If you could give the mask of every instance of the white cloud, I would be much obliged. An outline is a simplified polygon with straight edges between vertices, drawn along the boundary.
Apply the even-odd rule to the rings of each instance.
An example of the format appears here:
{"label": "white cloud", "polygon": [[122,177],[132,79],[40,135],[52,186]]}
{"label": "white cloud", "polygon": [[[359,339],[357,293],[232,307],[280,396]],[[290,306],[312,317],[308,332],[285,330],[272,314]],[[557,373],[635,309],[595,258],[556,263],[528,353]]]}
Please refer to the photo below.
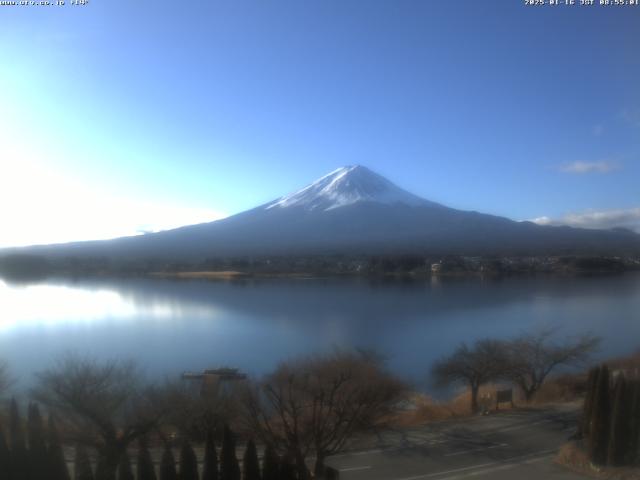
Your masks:
{"label": "white cloud", "polygon": [[540,216],[542,217],[538,217],[528,220],[534,223],[536,223],[540,225],[554,225],[554,220],[547,216]]}
{"label": "white cloud", "polygon": [[583,161],[575,161],[570,163],[566,163],[560,166],[559,170],[564,173],[578,174],[599,173],[607,173],[620,168],[617,163],[610,161],[587,162]]}
{"label": "white cloud", "polygon": [[570,213],[556,219],[545,216],[540,217],[530,220],[533,222],[542,225],[566,225],[574,227],[599,229],[626,228],[640,233],[640,207],[635,208],[607,210],[601,211],[591,210],[579,213]]}

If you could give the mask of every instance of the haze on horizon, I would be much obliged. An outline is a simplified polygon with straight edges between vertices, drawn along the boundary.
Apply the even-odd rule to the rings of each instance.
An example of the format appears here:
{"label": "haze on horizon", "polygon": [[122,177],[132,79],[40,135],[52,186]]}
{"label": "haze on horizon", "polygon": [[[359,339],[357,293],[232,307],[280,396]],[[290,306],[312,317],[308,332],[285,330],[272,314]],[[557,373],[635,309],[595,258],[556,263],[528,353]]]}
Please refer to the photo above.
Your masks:
{"label": "haze on horizon", "polygon": [[640,232],[640,92],[634,79],[639,77],[640,7],[528,7],[518,2],[386,2],[377,0],[348,2],[212,2],[181,5],[166,1],[93,0],[88,5],[44,8],[0,6],[0,220],[3,226],[0,247],[116,237],[209,221],[252,208],[298,189],[342,165],[363,164],[416,195],[446,205],[526,220],[594,228],[628,227]]}

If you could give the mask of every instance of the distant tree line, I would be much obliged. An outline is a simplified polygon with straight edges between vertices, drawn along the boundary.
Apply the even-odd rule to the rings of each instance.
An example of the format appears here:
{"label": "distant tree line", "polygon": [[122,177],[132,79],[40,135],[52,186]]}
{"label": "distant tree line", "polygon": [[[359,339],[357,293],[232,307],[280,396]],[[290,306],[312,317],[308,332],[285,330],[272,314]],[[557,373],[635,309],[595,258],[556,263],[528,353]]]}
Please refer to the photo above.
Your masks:
{"label": "distant tree line", "polygon": [[88,275],[119,275],[126,276],[147,275],[153,273],[172,273],[192,271],[237,271],[249,274],[271,274],[294,273],[329,275],[430,275],[435,264],[439,274],[497,274],[501,275],[546,272],[616,272],[640,268],[640,258],[577,256],[564,256],[556,257],[523,255],[504,257],[395,253],[374,255],[352,254],[277,255],[239,256],[192,259],[143,258],[79,257],[50,257],[27,254],[11,254],[0,257],[0,274],[8,278],[22,279],[39,278],[51,274]]}
{"label": "distant tree line", "polygon": [[640,461],[640,379],[628,379],[623,371],[616,371],[611,373],[607,365],[602,365],[590,370],[587,383],[587,393],[584,403],[583,413],[579,429],[580,435],[586,443],[586,450],[589,460],[594,464],[602,466],[620,466],[637,465]]}

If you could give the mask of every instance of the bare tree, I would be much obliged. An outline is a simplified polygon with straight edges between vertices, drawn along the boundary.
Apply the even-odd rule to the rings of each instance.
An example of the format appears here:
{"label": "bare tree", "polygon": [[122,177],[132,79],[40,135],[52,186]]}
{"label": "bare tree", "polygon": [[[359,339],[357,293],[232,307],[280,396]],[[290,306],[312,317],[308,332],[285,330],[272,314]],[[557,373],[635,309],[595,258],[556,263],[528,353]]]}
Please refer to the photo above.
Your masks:
{"label": "bare tree", "polygon": [[601,338],[588,334],[572,339],[568,339],[560,343],[554,341],[554,330],[546,329],[536,333],[525,333],[508,342],[508,358],[505,377],[515,383],[523,392],[528,403],[542,386],[550,373],[559,366],[576,366],[584,364],[598,347]]}
{"label": "bare tree", "polygon": [[347,442],[357,433],[377,425],[397,405],[405,391],[405,386],[383,368],[380,358],[363,352],[337,351],[327,355],[307,357],[282,364],[262,382],[249,389],[246,402],[251,429],[267,444],[275,446],[280,452],[293,458],[299,478],[304,480],[310,477],[306,463],[308,456],[316,456],[315,470],[317,477],[322,478],[326,456],[342,451]]}
{"label": "bare tree", "polygon": [[33,396],[58,414],[70,436],[69,440],[95,448],[99,452],[101,469],[100,476],[106,479],[114,479],[119,461],[122,454],[130,443],[147,433],[158,424],[162,411],[154,402],[154,398],[151,391],[143,386],[134,364],[127,362],[111,362],[99,363],[90,359],[69,355],[60,360],[56,367],[38,374],[38,383],[33,392]]}
{"label": "bare tree", "polygon": [[457,383],[467,385],[471,392],[471,409],[472,413],[478,412],[478,394],[480,386],[499,377],[503,373],[506,363],[506,348],[504,342],[490,339],[482,339],[474,343],[471,348],[463,342],[450,356],[441,359],[432,366],[431,373],[439,386],[446,386]]}
{"label": "bare tree", "polygon": [[240,414],[242,393],[239,387],[231,386],[227,389],[219,389],[203,392],[199,384],[182,380],[166,381],[163,386],[158,389],[158,394],[166,408],[167,414],[164,420],[165,423],[177,428],[180,433],[194,440],[204,441],[209,432],[221,432],[225,424],[234,422]]}

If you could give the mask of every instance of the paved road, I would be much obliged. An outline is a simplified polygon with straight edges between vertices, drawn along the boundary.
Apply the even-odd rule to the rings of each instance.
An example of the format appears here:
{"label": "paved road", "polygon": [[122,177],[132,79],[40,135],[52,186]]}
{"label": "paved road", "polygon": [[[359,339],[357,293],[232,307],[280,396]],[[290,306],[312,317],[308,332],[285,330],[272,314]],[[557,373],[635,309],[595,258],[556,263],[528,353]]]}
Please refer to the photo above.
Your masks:
{"label": "paved road", "polygon": [[487,416],[432,424],[423,427],[386,433],[375,439],[368,440],[362,449],[331,457],[326,464],[340,470],[340,480],[455,480],[467,478],[501,480],[535,480],[539,479],[578,480],[586,477],[568,471],[554,464],[552,460],[557,450],[575,430],[577,411],[569,406],[539,410],[521,410],[507,411]]}

